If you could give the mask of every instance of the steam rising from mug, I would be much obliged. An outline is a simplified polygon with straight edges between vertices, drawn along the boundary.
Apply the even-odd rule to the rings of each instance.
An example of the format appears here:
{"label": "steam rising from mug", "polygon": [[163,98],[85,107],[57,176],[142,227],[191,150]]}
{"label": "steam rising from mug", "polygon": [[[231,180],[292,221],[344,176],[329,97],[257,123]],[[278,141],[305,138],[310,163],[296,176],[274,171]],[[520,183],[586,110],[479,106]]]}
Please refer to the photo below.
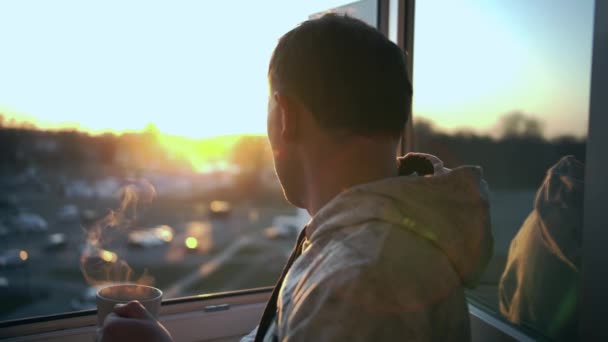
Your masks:
{"label": "steam rising from mug", "polygon": [[[80,267],[85,281],[92,286],[98,286],[102,284],[132,282],[133,271],[125,261],[121,259],[117,253],[107,249],[112,240],[112,236],[117,231],[129,229],[135,220],[142,206],[153,201],[156,195],[155,187],[147,180],[139,179],[137,180],[130,180],[120,189],[120,203],[118,209],[112,210],[104,217],[85,229],[85,244],[80,259]],[[143,275],[135,282],[139,284],[152,285],[154,280],[145,270]]]}

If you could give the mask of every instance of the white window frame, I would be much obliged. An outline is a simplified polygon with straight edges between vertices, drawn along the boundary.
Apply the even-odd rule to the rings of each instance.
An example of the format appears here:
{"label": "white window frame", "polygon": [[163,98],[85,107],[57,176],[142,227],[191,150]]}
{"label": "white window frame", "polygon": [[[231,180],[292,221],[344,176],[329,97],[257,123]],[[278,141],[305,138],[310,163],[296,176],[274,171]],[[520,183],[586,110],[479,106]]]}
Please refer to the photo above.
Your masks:
{"label": "white window frame", "polygon": [[[608,340],[608,330],[603,322],[608,315],[608,283],[606,267],[608,263],[608,232],[605,228],[603,213],[607,210],[604,200],[608,197],[608,178],[604,175],[608,167],[608,153],[604,152],[608,144],[608,135],[604,132],[608,127],[608,30],[608,1],[595,0],[594,37],[588,136],[586,157],[584,226],[583,233],[583,252],[579,311],[580,341]],[[183,327],[201,326],[207,338],[226,338],[226,329],[230,329],[231,336],[236,338],[254,327],[271,292],[271,287],[166,300],[161,308],[160,319],[172,332],[177,340],[189,341],[197,339],[196,332]],[[95,331],[96,310],[78,312],[10,321],[0,322],[0,339],[10,339],[16,341],[75,341],[90,340]],[[389,32],[397,32],[397,44],[408,52],[409,78],[413,79],[413,49],[415,0],[378,0],[378,28],[389,37]],[[521,329],[508,323],[495,314],[474,303],[469,303],[473,341],[534,341]],[[410,119],[405,129],[401,152],[414,150],[412,124]],[[204,322],[227,322],[219,326]]]}

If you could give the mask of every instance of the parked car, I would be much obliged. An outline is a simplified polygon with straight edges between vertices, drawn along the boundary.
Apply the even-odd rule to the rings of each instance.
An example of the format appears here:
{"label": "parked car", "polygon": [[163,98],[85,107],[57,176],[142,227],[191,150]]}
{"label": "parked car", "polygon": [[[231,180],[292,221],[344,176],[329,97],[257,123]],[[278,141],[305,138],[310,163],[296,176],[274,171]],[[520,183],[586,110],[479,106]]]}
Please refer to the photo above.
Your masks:
{"label": "parked car", "polygon": [[59,221],[64,222],[71,222],[78,221],[80,217],[80,213],[78,208],[77,206],[72,204],[68,204],[59,209],[57,213],[57,217]]}
{"label": "parked car", "polygon": [[272,222],[272,226],[265,229],[264,234],[268,239],[289,238],[297,236],[300,231],[306,224],[310,219],[310,217],[307,211],[303,209],[298,209],[296,215],[292,216],[278,216],[274,217]]}
{"label": "parked car", "polygon": [[96,296],[97,292],[100,287],[98,286],[89,286],[79,295],[75,298],[71,300],[70,305],[73,310],[78,311],[92,309],[96,308]]}
{"label": "parked car", "polygon": [[19,231],[24,232],[40,233],[48,231],[48,225],[47,221],[38,214],[25,212],[21,212],[12,219],[13,224]]}
{"label": "parked car", "polygon": [[9,282],[8,278],[4,277],[0,277],[0,289],[6,289],[8,288],[10,283]]}
{"label": "parked car", "polygon": [[85,209],[81,211],[80,219],[81,217],[81,222],[86,225],[93,223],[101,218],[101,215],[96,210],[92,209]]}
{"label": "parked car", "polygon": [[272,240],[292,237],[296,235],[294,227],[288,226],[282,225],[284,226],[271,226],[265,229],[264,232],[265,237]]}
{"label": "parked car", "polygon": [[47,239],[45,246],[45,249],[51,251],[55,251],[65,249],[68,243],[66,235],[62,233],[53,233],[55,234],[50,234]]}

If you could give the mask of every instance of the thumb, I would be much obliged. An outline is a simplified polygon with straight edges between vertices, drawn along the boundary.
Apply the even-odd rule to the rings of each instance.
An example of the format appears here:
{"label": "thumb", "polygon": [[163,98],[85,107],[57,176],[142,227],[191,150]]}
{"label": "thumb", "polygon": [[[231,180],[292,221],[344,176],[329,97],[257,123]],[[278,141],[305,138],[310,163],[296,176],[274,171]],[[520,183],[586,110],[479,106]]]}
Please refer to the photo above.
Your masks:
{"label": "thumb", "polygon": [[126,304],[116,304],[113,311],[119,316],[128,318],[145,319],[151,317],[149,313],[141,303],[135,300],[129,302]]}

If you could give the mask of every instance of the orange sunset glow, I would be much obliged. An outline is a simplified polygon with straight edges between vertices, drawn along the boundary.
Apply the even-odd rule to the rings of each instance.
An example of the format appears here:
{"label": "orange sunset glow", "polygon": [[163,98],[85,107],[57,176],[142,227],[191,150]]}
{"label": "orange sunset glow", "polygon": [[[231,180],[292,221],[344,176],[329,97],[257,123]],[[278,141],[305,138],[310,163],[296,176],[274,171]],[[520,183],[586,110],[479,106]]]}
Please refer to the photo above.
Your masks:
{"label": "orange sunset glow", "polygon": [[[6,54],[1,58],[0,110],[4,122],[27,122],[41,129],[77,129],[92,134],[138,132],[151,123],[163,133],[162,142],[172,153],[191,155],[197,148],[183,138],[207,138],[216,136],[265,133],[268,60],[279,37],[310,15],[349,2],[336,0],[286,4],[276,1],[240,4],[241,9],[235,12],[229,3],[220,2],[201,4],[193,2],[183,6],[143,3],[122,4],[120,15],[110,6],[98,6],[90,12],[83,5],[71,6],[69,1],[55,3],[32,14],[39,26],[17,21],[28,9],[24,3],[1,4],[0,10],[8,14],[0,25],[0,35]],[[472,1],[446,2],[443,11],[434,11],[433,1],[424,1],[417,5],[414,64],[414,114],[434,121],[440,128],[452,132],[463,128],[481,133],[492,133],[500,116],[511,111],[521,111],[542,121],[547,135],[585,135],[589,76],[591,23],[576,20],[571,37],[555,37],[548,34],[563,21],[561,16],[584,18],[589,16],[592,7],[586,3],[567,5],[551,14],[537,17],[504,4],[480,5]],[[205,151],[203,159],[216,157],[219,149],[214,146]],[[229,21],[240,25],[226,25],[224,16],[209,13],[231,13]],[[535,21],[542,21],[542,28],[530,35],[526,27],[539,27]],[[145,18],[136,15],[143,9],[147,13]],[[203,161],[193,161],[201,169]],[[113,25],[104,25],[111,17]],[[137,17],[137,26],[131,23]]]}

